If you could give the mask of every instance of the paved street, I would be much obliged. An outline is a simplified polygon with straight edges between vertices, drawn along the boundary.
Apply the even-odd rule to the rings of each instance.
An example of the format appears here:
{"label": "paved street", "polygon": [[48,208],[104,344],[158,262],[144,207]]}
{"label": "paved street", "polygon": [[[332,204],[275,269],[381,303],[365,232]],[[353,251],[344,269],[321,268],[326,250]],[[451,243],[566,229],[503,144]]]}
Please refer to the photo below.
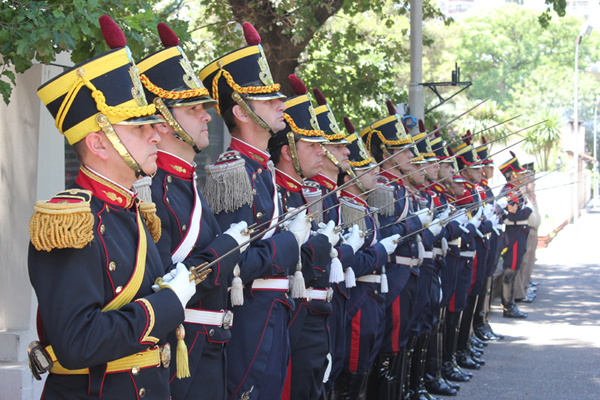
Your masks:
{"label": "paved street", "polygon": [[499,299],[495,300],[491,321],[495,331],[506,336],[505,340],[486,346],[484,358],[486,363],[470,383],[463,384],[457,398],[466,399],[562,399],[600,399],[600,235],[598,231],[600,224],[600,213],[590,213],[581,215],[579,235],[576,235],[573,225],[566,226],[546,249],[539,249],[532,280],[540,282],[537,299],[532,304],[518,305],[530,314],[526,320],[503,319]]}

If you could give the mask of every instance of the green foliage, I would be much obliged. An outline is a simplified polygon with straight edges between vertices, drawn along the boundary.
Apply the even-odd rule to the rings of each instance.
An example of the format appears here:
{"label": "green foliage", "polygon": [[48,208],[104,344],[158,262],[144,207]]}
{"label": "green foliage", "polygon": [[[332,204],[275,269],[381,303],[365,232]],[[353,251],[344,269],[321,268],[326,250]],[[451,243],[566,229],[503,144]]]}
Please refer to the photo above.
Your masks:
{"label": "green foliage", "polygon": [[0,66],[0,91],[7,105],[16,82],[11,71],[22,73],[28,69],[36,62],[47,64],[55,61],[57,54],[63,51],[72,51],[71,60],[76,64],[101,54],[108,50],[99,28],[98,18],[104,14],[111,16],[124,31],[130,48],[135,58],[139,59],[160,47],[156,27],[158,22],[167,22],[183,41],[188,39],[187,22],[177,19],[167,20],[168,13],[155,12],[152,7],[157,1],[121,0],[75,0],[71,2],[63,2],[56,0],[42,2],[33,0],[0,0],[0,55],[2,59]]}
{"label": "green foliage", "polygon": [[550,156],[553,149],[560,141],[561,135],[561,129],[563,125],[560,113],[552,109],[545,109],[538,114],[538,120],[545,122],[529,130],[525,135],[524,150],[536,156],[538,166],[541,166],[546,172],[548,169]]}

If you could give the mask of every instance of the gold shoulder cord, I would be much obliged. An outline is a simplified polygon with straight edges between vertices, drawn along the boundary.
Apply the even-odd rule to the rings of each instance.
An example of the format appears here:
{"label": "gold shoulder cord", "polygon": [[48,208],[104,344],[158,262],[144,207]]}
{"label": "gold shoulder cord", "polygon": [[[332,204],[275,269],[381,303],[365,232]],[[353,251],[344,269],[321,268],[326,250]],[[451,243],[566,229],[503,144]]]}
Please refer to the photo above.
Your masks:
{"label": "gold shoulder cord", "polygon": [[153,102],[158,111],[160,112],[167,122],[174,130],[177,136],[182,140],[192,147],[196,153],[200,153],[201,151],[197,146],[193,139],[189,136],[173,116],[163,101],[160,97],[156,97]]}
{"label": "gold shoulder cord", "polygon": [[114,129],[112,125],[104,114],[98,114],[96,117],[96,121],[106,135],[109,140],[113,146],[117,151],[122,158],[127,164],[135,173],[136,177],[145,176],[147,175],[141,168],[137,162],[133,158],[123,144]]}
{"label": "gold shoulder cord", "polygon": [[248,105],[243,99],[240,94],[234,91],[232,94],[232,98],[246,113],[251,119],[261,127],[269,132],[271,136],[274,136],[275,134],[265,121],[263,121],[258,115],[254,113]]}
{"label": "gold shoulder cord", "polygon": [[287,138],[294,167],[299,176],[303,179],[304,179],[304,175],[302,174],[302,170],[300,165],[295,143],[295,134],[291,131],[286,134]]}

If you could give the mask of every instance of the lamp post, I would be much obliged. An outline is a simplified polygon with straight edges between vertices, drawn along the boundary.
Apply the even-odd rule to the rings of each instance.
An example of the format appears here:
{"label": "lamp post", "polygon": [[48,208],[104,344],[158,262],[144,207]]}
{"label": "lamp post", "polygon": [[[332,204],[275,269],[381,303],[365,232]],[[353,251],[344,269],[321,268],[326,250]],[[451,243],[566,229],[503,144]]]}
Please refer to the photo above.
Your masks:
{"label": "lamp post", "polygon": [[[596,100],[594,111],[594,126],[593,149],[593,155],[595,162],[594,168],[593,191],[593,196],[592,207],[595,208],[598,197],[598,174],[600,173],[599,164],[597,156],[597,123],[598,107],[600,103],[600,96],[598,96]],[[600,80],[600,61],[597,61],[595,64],[585,69],[585,73],[586,72],[592,75],[596,80]]]}
{"label": "lamp post", "polygon": [[[578,104],[578,59],[580,43],[584,35],[588,35],[591,34],[593,28],[589,23],[585,23],[580,27],[580,32],[576,40],[575,58],[574,79],[574,135],[573,158],[575,177],[574,181],[579,181],[579,137]],[[573,203],[573,222],[576,234],[578,234],[579,204],[579,185],[573,185],[572,197]]]}

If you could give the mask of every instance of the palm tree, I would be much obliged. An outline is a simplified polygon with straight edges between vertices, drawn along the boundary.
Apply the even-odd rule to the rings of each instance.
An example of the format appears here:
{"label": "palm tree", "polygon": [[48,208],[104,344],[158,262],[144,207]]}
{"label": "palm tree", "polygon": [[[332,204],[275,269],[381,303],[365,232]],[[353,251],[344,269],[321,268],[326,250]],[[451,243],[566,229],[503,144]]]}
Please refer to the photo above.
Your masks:
{"label": "palm tree", "polygon": [[523,146],[524,150],[530,154],[535,155],[538,165],[543,166],[544,171],[548,171],[549,158],[553,149],[559,144],[561,136],[562,120],[560,114],[554,110],[547,109],[539,113],[539,119],[546,122],[537,126],[525,134],[526,139]]}

